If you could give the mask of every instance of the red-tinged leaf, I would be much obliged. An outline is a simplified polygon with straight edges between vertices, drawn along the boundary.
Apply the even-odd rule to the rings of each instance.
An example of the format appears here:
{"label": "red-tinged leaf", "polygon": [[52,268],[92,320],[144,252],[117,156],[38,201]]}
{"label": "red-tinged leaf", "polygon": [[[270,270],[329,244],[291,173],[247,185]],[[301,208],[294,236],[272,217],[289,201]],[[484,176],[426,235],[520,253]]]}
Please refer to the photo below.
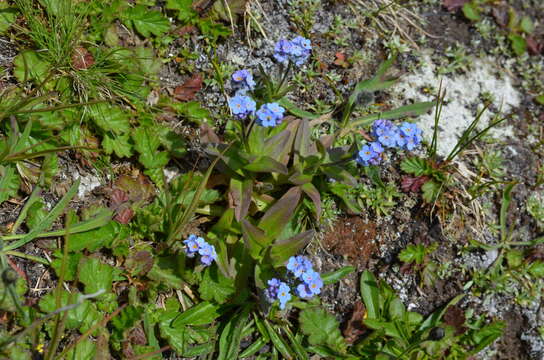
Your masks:
{"label": "red-tinged leaf", "polygon": [[198,28],[192,25],[186,25],[184,26],[183,26],[174,32],[178,35],[181,36],[182,36],[186,34],[194,34],[198,33]]}
{"label": "red-tinged leaf", "polygon": [[320,194],[316,187],[310,182],[301,185],[301,188],[306,195],[311,199],[314,204],[316,208],[316,216],[319,221],[319,219],[322,211]]}
{"label": "red-tinged leaf", "polygon": [[233,207],[235,211],[235,219],[239,222],[247,215],[251,202],[252,195],[253,189],[253,179],[247,179],[242,181],[232,178],[230,182],[230,186],[228,195]]}
{"label": "red-tinged leaf", "polygon": [[203,81],[203,78],[201,74],[196,74],[181,85],[176,87],[174,90],[174,99],[181,101],[190,101],[194,99],[197,92],[201,90]]}
{"label": "red-tinged leaf", "polygon": [[443,5],[447,10],[452,12],[457,10],[463,7],[463,5],[469,1],[471,0],[443,0]]}
{"label": "red-tinged leaf", "polygon": [[415,177],[404,176],[402,179],[401,184],[401,189],[405,192],[419,192],[421,188],[429,179],[427,176],[423,176]]}
{"label": "red-tinged leaf", "polygon": [[282,174],[287,174],[288,170],[286,166],[270,157],[266,156],[262,156],[255,159],[248,164],[243,167],[245,169],[254,172],[260,172],[269,173],[274,172]]}
{"label": "red-tinged leaf", "polygon": [[334,55],[336,56],[336,60],[334,62],[335,65],[345,68],[349,67],[349,63],[346,60],[346,56],[344,53],[338,52]]}
{"label": "red-tinged leaf", "polygon": [[111,205],[115,207],[116,207],[128,201],[129,201],[129,199],[128,194],[124,191],[120,189],[117,188],[112,191],[110,199],[111,201]]}
{"label": "red-tinged leaf", "polygon": [[270,250],[270,257],[272,261],[272,265],[276,266],[283,266],[290,257],[295,255],[311,241],[315,233],[314,230],[310,230],[303,233],[294,236],[290,238],[275,242],[272,246]]}
{"label": "red-tinged leaf", "polygon": [[509,19],[508,8],[506,7],[501,7],[497,6],[492,8],[492,15],[497,23],[500,27],[504,28],[508,25]]}
{"label": "red-tinged leaf", "polygon": [[285,130],[270,138],[265,141],[262,153],[264,155],[269,156],[279,162],[281,161],[282,155],[284,154],[284,150],[288,145],[291,137],[291,133],[289,130]]}
{"label": "red-tinged leaf", "polygon": [[93,57],[91,53],[87,49],[82,47],[77,47],[79,48],[75,48],[72,54],[72,66],[77,70],[83,70],[87,69],[92,66],[95,62]]}
{"label": "red-tinged leaf", "polygon": [[365,327],[363,323],[363,320],[365,316],[366,310],[365,306],[361,301],[357,301],[354,308],[350,319],[346,323],[345,329],[343,330],[343,334],[348,344],[352,344],[356,342],[365,331]]}
{"label": "red-tinged leaf", "polygon": [[147,251],[139,251],[130,255],[125,262],[125,266],[133,276],[139,276],[147,274],[153,266],[154,261],[153,257],[151,253]]}
{"label": "red-tinged leaf", "polygon": [[208,143],[219,143],[221,142],[218,136],[214,131],[208,124],[204,123],[203,122],[200,126],[200,139],[201,143],[205,144]]}
{"label": "red-tinged leaf", "polygon": [[268,246],[271,242],[271,238],[266,235],[263,230],[255,226],[245,219],[243,218],[241,223],[244,242],[246,247],[249,251],[252,258],[257,259],[261,257],[262,250]]}
{"label": "red-tinged leaf", "polygon": [[117,212],[117,214],[114,218],[114,220],[122,224],[128,224],[135,214],[133,210],[129,207],[125,207]]}
{"label": "red-tinged leaf", "polygon": [[451,326],[455,328],[455,335],[457,336],[462,334],[468,329],[464,325],[466,318],[463,310],[455,305],[454,305],[447,308],[446,312],[444,314],[443,319],[446,324]]}
{"label": "red-tinged leaf", "polygon": [[531,36],[526,37],[527,48],[528,52],[532,55],[537,55],[541,53],[544,49],[544,44],[540,42],[537,42],[536,39]]}
{"label": "red-tinged leaf", "polygon": [[297,186],[290,189],[278,200],[269,208],[259,223],[259,227],[265,231],[268,236],[274,237],[281,233],[286,225],[288,224],[293,215],[295,210],[299,203],[301,195],[301,188]]}

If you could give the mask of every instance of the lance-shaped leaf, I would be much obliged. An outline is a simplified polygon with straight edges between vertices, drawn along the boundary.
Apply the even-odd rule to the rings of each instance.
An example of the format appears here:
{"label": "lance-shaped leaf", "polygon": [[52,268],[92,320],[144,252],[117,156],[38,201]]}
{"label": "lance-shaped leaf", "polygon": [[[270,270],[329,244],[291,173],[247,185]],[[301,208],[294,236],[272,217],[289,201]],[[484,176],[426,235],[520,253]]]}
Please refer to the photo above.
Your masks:
{"label": "lance-shaped leaf", "polygon": [[260,172],[267,173],[274,172],[282,174],[287,174],[288,170],[286,166],[270,157],[266,156],[261,156],[252,161],[248,164],[244,166],[244,169],[255,172]]}
{"label": "lance-shaped leaf", "polygon": [[250,223],[250,222],[244,219],[241,222],[244,241],[246,246],[249,250],[251,257],[255,259],[260,259],[262,250],[268,246],[271,242],[271,238],[267,236],[264,231]]}
{"label": "lance-shaped leaf", "polygon": [[289,131],[289,138],[285,146],[281,151],[278,161],[285,165],[287,165],[291,159],[292,149],[293,151],[293,146],[301,121],[300,119],[288,119],[287,128],[284,130]]}
{"label": "lance-shaped leaf", "polygon": [[297,186],[290,189],[278,200],[267,211],[259,223],[259,227],[264,230],[267,235],[273,238],[281,233],[292,217],[296,208],[299,203],[301,195],[301,189]]}
{"label": "lance-shaped leaf", "polygon": [[263,152],[264,144],[263,139],[267,138],[266,137],[266,133],[267,129],[261,126],[254,126],[251,131],[248,137],[248,144],[250,153],[254,155],[269,155]]}
{"label": "lance-shaped leaf", "polygon": [[304,174],[298,171],[296,172],[287,179],[292,183],[296,185],[300,185],[308,183],[312,181],[313,177],[314,176],[310,175]]}
{"label": "lance-shaped leaf", "polygon": [[285,152],[285,149],[289,147],[289,143],[291,138],[291,131],[287,129],[283,131],[268,139],[264,142],[264,146],[262,152],[263,155],[271,157],[277,161],[281,162],[282,156]]}
{"label": "lance-shaped leaf", "polygon": [[242,181],[238,180],[234,178],[231,178],[229,192],[229,196],[232,201],[234,208],[236,221],[240,222],[247,214],[251,203],[251,198],[253,187],[253,181],[250,179],[246,179]]}
{"label": "lance-shaped leaf", "polygon": [[322,166],[322,171],[328,176],[345,184],[353,186],[356,186],[357,182],[357,180],[346,170],[338,166]]}
{"label": "lance-shaped leaf", "polygon": [[203,325],[211,323],[223,313],[225,309],[222,305],[219,305],[208,302],[202,302],[189,309],[182,313],[178,316],[172,321],[171,326],[175,328],[184,325]]}
{"label": "lance-shaped leaf", "polygon": [[284,264],[289,258],[297,253],[311,241],[314,235],[314,230],[310,230],[303,233],[293,236],[293,237],[275,242],[271,247],[270,252],[270,257],[272,261],[272,265],[276,266],[280,266]]}
{"label": "lance-shaped leaf", "polygon": [[310,130],[309,121],[305,119],[301,121],[297,131],[297,135],[295,140],[294,147],[295,154],[294,155],[294,164],[297,164],[301,162],[303,158],[316,153],[317,151],[316,145],[312,143],[311,138],[311,134]]}
{"label": "lance-shaped leaf", "polygon": [[314,204],[316,208],[316,216],[319,221],[319,219],[322,211],[320,194],[316,187],[310,182],[309,182],[302,185],[301,186],[302,191],[311,199]]}

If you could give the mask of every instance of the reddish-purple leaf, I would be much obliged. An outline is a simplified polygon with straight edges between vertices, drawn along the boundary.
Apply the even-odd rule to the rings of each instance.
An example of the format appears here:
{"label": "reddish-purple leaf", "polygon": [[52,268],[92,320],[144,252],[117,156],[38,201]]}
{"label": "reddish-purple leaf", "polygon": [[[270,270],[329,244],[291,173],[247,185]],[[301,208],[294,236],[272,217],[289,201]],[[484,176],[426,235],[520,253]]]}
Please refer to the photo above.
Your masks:
{"label": "reddish-purple leaf", "polygon": [[114,218],[114,220],[122,224],[128,224],[133,217],[134,216],[134,212],[129,206],[118,211],[117,215]]}
{"label": "reddish-purple leaf", "polygon": [[443,6],[449,11],[455,11],[463,7],[463,5],[469,1],[470,0],[443,0]]}
{"label": "reddish-purple leaf", "polygon": [[401,184],[401,189],[405,192],[419,192],[421,188],[429,179],[427,176],[423,176],[415,177],[404,176],[402,179]]}
{"label": "reddish-purple leaf", "polygon": [[196,74],[186,81],[181,85],[176,87],[174,90],[174,96],[176,100],[183,101],[190,101],[194,99],[197,92],[201,90],[203,81],[203,78],[201,74]]}
{"label": "reddish-purple leaf", "polygon": [[114,206],[118,206],[125,202],[126,202],[130,199],[129,198],[126,192],[120,189],[115,189],[112,191],[111,198],[111,204]]}
{"label": "reddish-purple leaf", "polygon": [[95,61],[91,53],[86,49],[82,47],[79,47],[74,49],[72,56],[72,66],[77,70],[83,70],[87,69],[93,65]]}

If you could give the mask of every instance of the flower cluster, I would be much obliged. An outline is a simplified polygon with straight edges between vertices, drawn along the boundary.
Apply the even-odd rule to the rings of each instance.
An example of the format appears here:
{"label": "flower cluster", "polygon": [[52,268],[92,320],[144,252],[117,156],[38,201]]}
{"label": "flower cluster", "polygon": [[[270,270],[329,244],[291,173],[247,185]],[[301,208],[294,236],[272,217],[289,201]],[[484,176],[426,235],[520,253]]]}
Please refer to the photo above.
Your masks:
{"label": "flower cluster", "polygon": [[394,125],[391,121],[380,119],[374,122],[372,126],[371,134],[376,141],[363,145],[356,157],[356,161],[363,166],[378,165],[382,159],[382,154],[384,151],[384,147],[393,148],[397,148],[411,151],[421,143],[422,137],[422,131],[415,124],[404,122],[399,126]]}
{"label": "flower cluster", "polygon": [[285,283],[276,278],[273,278],[267,282],[269,286],[265,291],[265,294],[269,301],[272,302],[278,299],[280,304],[280,309],[284,309],[286,304],[291,298],[290,290],[289,286]]}
{"label": "flower cluster", "polygon": [[[319,273],[313,270],[313,265],[306,256],[292,256],[288,261],[286,266],[289,273],[293,275],[294,278],[300,281],[298,285],[295,288],[296,295],[302,298],[309,298],[320,293],[323,286],[323,282]],[[280,304],[280,309],[284,309],[287,302],[292,298],[291,289],[287,283],[283,282],[276,278],[273,278],[267,282],[269,287],[265,290],[265,294],[270,303],[278,299]],[[294,280],[289,282],[294,284]]]}
{"label": "flower cluster", "polygon": [[204,265],[209,266],[215,259],[216,261],[217,255],[214,246],[208,243],[201,237],[191,234],[187,239],[182,242],[185,244],[185,252],[188,257],[192,258],[198,253],[200,256],[200,260]]}
{"label": "flower cluster", "polygon": [[381,119],[374,122],[371,134],[384,146],[391,148],[395,148],[395,147],[406,150],[412,150],[422,141],[422,131],[415,124],[404,122],[398,127],[388,120],[383,120]]}
{"label": "flower cluster", "polygon": [[232,75],[232,83],[236,90],[236,95],[244,95],[249,91],[254,89],[256,84],[250,71],[246,69],[235,71]]}
{"label": "flower cluster", "polygon": [[368,144],[363,145],[362,149],[357,153],[356,161],[362,165],[366,166],[373,165],[378,165],[382,159],[381,154],[383,153],[384,149],[380,143],[376,141]]}
{"label": "flower cluster", "polygon": [[256,109],[256,105],[255,101],[248,96],[240,94],[239,94],[229,99],[229,106],[233,114],[237,117],[241,119],[245,119],[250,115],[254,114]]}
{"label": "flower cluster", "polygon": [[281,39],[281,40],[277,42],[275,46],[274,57],[278,62],[283,63],[292,62],[297,66],[301,66],[307,60],[310,55],[311,49],[311,44],[310,40],[305,38],[301,36],[297,36],[292,40]]}
{"label": "flower cluster", "polygon": [[257,118],[256,121],[258,124],[264,127],[273,127],[281,123],[284,116],[285,109],[277,103],[271,103],[263,104],[260,108],[256,113]]}
{"label": "flower cluster", "polygon": [[293,256],[288,260],[287,269],[298,279],[302,281],[296,288],[297,295],[302,298],[309,298],[320,293],[323,283],[320,274],[313,270],[312,264],[307,257],[301,256]]}

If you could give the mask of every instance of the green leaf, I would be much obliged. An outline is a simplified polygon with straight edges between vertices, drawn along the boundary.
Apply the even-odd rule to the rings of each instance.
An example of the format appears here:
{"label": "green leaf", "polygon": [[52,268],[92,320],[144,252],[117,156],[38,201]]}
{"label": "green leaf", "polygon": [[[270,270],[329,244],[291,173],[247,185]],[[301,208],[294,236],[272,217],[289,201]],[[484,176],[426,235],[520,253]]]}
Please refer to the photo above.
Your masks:
{"label": "green leaf", "polygon": [[426,160],[421,158],[415,157],[411,157],[403,160],[400,165],[401,169],[405,172],[417,176],[430,175],[431,168]]}
{"label": "green leaf", "polygon": [[[121,240],[126,238],[129,234],[128,228],[114,221],[109,221],[106,225],[94,230],[70,235],[68,243],[68,250],[72,252],[79,252],[85,249],[89,251],[93,252],[103,247],[109,248],[113,242],[117,239]],[[104,216],[107,214],[103,212],[97,216]]]}
{"label": "green leaf", "polygon": [[2,34],[6,32],[9,28],[15,21],[17,16],[17,12],[16,8],[10,7],[9,6],[7,2],[1,2],[0,5],[0,34]]}
{"label": "green leaf", "polygon": [[399,257],[400,260],[406,263],[411,263],[422,264],[426,254],[425,247],[420,244],[414,245],[410,244],[404,249],[400,252]]}
{"label": "green leaf", "polygon": [[0,204],[5,201],[12,197],[16,196],[20,185],[20,181],[18,176],[15,171],[15,168],[11,166],[0,166]]}
{"label": "green leaf", "polygon": [[183,21],[181,22],[186,22],[198,16],[197,12],[193,9],[192,4],[192,0],[167,0],[166,4],[166,8],[170,10],[176,10],[178,13],[178,20]]}
{"label": "green leaf", "polygon": [[347,348],[347,345],[339,329],[339,324],[335,317],[324,309],[318,308],[306,308],[300,314],[299,319],[301,331],[308,336],[308,342],[312,345],[327,345],[332,349],[341,353],[345,352]]}
{"label": "green leaf", "polygon": [[19,82],[24,82],[29,80],[33,80],[37,83],[41,83],[46,79],[49,69],[49,64],[42,59],[39,54],[34,51],[28,50],[22,52],[16,56],[13,62],[14,64],[14,68],[13,73]]}
{"label": "green leaf", "polygon": [[508,39],[509,39],[511,43],[512,49],[517,56],[520,56],[524,54],[527,50],[527,45],[526,41],[522,36],[517,34],[512,33],[508,35]]}
{"label": "green leaf", "polygon": [[234,284],[234,280],[224,276],[221,272],[219,272],[217,267],[206,267],[202,280],[199,285],[199,293],[202,299],[208,301],[213,301],[220,304],[224,303],[234,294],[236,289]]}
{"label": "green leaf", "polygon": [[130,305],[122,310],[118,315],[112,318],[111,323],[113,327],[112,336],[112,341],[119,342],[127,338],[125,335],[128,329],[129,330],[142,318],[143,308]]}
{"label": "green leaf", "polygon": [[129,141],[130,139],[129,134],[125,134],[114,136],[107,133],[104,137],[102,141],[102,146],[106,154],[111,154],[113,153],[120,158],[126,157],[130,157],[132,154],[132,146]]}
{"label": "green leaf", "polygon": [[179,327],[183,325],[204,325],[209,324],[219,317],[223,313],[225,309],[222,305],[214,304],[210,302],[205,301],[200,303],[185,311],[175,318],[172,322],[172,327]]}
{"label": "green leaf", "polygon": [[143,74],[148,75],[146,76],[156,75],[159,71],[162,65],[161,61],[156,57],[154,53],[152,48],[148,47],[138,46],[134,50],[137,61]]}
{"label": "green leaf", "polygon": [[501,336],[505,327],[505,323],[501,321],[496,321],[491,323],[476,331],[472,332],[472,339],[477,345],[467,354],[470,355],[475,354],[479,352],[492,343],[499,337]]}
{"label": "green leaf", "polygon": [[[17,303],[11,295],[5,282],[2,280],[0,283],[0,310],[4,311],[13,312],[17,312]],[[28,290],[28,288],[25,279],[19,276],[14,284],[10,285],[14,291],[15,296],[19,303],[23,303],[23,296]]]}
{"label": "green leaf", "polygon": [[423,194],[423,198],[427,203],[431,203],[437,200],[438,197],[440,193],[441,188],[440,184],[434,181],[427,181],[422,187]]}
{"label": "green leaf", "polygon": [[464,16],[468,19],[472,21],[479,21],[481,17],[480,16],[480,11],[477,5],[472,2],[467,2],[463,5],[462,9]]}
{"label": "green leaf", "polygon": [[544,262],[538,260],[534,262],[529,266],[528,271],[531,275],[535,277],[542,278],[544,277]]}
{"label": "green leaf", "polygon": [[337,270],[322,274],[321,277],[325,285],[336,283],[348,275],[355,271],[355,267],[351,266],[345,266]]}
{"label": "green leaf", "polygon": [[[95,304],[88,300],[86,300],[77,306],[67,311],[66,326],[67,329],[78,329],[82,332],[87,330],[98,321],[100,321],[102,317],[96,308]],[[39,303],[40,310],[47,313],[50,313],[57,310],[56,304],[55,291],[43,296]],[[69,293],[66,291],[62,291],[60,297],[60,307],[65,307],[72,304],[76,304],[78,299],[79,294],[77,292]]]}
{"label": "green leaf", "polygon": [[285,359],[296,359],[292,350],[285,341],[278,333],[274,327],[268,322],[270,321],[265,320],[264,323],[267,333],[274,346],[274,348],[282,354]]}
{"label": "green leaf", "polygon": [[159,11],[149,10],[143,5],[137,5],[127,11],[126,18],[131,21],[138,32],[145,37],[149,37],[152,35],[159,36],[170,30],[170,24],[167,18],[164,17]]}
{"label": "green leaf", "polygon": [[529,16],[524,16],[521,20],[520,24],[520,28],[524,33],[529,34],[533,33],[535,27],[533,22]]}
{"label": "green leaf", "polygon": [[72,185],[68,191],[64,196],[48,214],[44,217],[40,223],[35,225],[35,226],[30,232],[20,239],[11,243],[8,246],[4,245],[4,250],[8,251],[13,250],[24,245],[29,242],[33,240],[37,237],[46,229],[50,228],[55,220],[58,218],[67,206],[68,204],[76,194],[79,187],[79,180],[76,180]]}
{"label": "green leaf", "polygon": [[244,309],[235,315],[228,321],[224,327],[219,340],[219,352],[217,360],[224,360],[237,359],[240,351],[240,343],[242,336],[242,332],[249,318],[249,311],[248,307],[244,307]]}
{"label": "green leaf", "polygon": [[295,116],[299,118],[306,119],[315,119],[319,117],[321,115],[317,114],[316,114],[303,110],[299,108],[294,104],[285,98],[281,98],[278,102],[281,106],[285,108],[288,112]]}
{"label": "green leaf", "polygon": [[84,258],[80,264],[79,275],[79,281],[85,285],[85,291],[87,294],[94,293],[102,289],[107,292],[111,292],[115,269],[111,266],[103,263],[95,258]]}
{"label": "green leaf", "polygon": [[241,225],[242,227],[242,232],[245,244],[245,245],[249,250],[250,255],[255,259],[259,259],[263,250],[272,242],[272,238],[266,235],[263,230],[255,226],[245,219],[242,219]]}
{"label": "green leaf", "polygon": [[89,113],[91,118],[96,125],[106,132],[112,132],[116,134],[121,134],[129,132],[130,126],[129,115],[121,107],[109,104],[101,103],[100,104],[96,104],[89,107]]}
{"label": "green leaf", "polygon": [[[76,253],[74,254],[68,254],[66,262],[66,268],[64,274],[64,281],[72,281],[76,279],[77,272],[80,261],[83,256],[83,253]],[[59,251],[55,253],[56,258],[51,262],[51,265],[55,271],[57,277],[60,277],[60,273],[62,266],[62,255]]]}
{"label": "green leaf", "polygon": [[271,247],[270,252],[270,256],[272,260],[272,265],[277,266],[275,267],[281,266],[292,256],[293,256],[297,253],[309,243],[312,239],[314,235],[314,230],[310,230],[294,236],[284,240],[276,241]]}
{"label": "green leaf", "polygon": [[165,285],[170,288],[180,289],[184,283],[179,274],[178,267],[177,259],[173,257],[160,257],[156,259],[156,260],[151,269],[147,274],[147,277],[157,282]]}
{"label": "green leaf", "polygon": [[150,127],[138,127],[133,133],[132,137],[135,143],[134,147],[140,154],[138,160],[148,169],[165,167],[169,160],[168,152],[159,152],[158,149],[161,144],[160,140],[155,131],[154,133]]}
{"label": "green leaf", "polygon": [[271,237],[275,237],[283,231],[285,226],[289,223],[300,200],[301,194],[301,189],[298,187],[292,187],[278,200],[270,207],[264,215],[259,223],[259,227],[264,230],[267,235]]}
{"label": "green leaf", "polygon": [[287,167],[283,164],[267,156],[260,156],[253,160],[248,164],[243,167],[245,169],[254,172],[270,173],[273,172],[282,174],[287,175],[288,171]]}
{"label": "green leaf", "polygon": [[380,294],[378,285],[376,279],[370,271],[366,270],[362,274],[360,280],[360,289],[362,298],[366,307],[369,319],[378,319],[380,312]]}
{"label": "green leaf", "polygon": [[82,341],[78,343],[75,347],[69,350],[66,354],[66,359],[73,360],[91,360],[95,359],[96,351],[96,343],[87,338]]}

